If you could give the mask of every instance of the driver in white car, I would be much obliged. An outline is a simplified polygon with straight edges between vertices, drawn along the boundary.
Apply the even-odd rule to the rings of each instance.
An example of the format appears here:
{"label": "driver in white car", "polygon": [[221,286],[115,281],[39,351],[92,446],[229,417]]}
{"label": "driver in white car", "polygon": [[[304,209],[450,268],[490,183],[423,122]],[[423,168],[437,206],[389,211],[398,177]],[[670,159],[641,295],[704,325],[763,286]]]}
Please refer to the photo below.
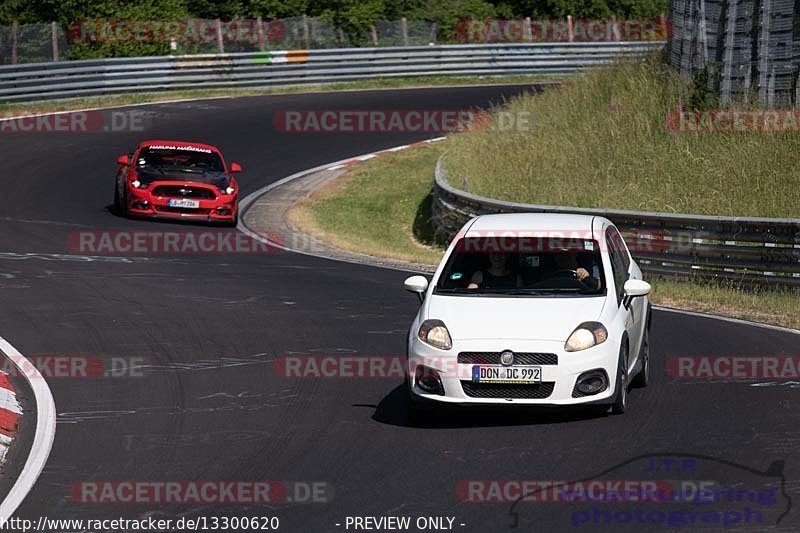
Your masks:
{"label": "driver in white car", "polygon": [[594,277],[584,268],[579,265],[575,254],[570,252],[558,253],[554,255],[554,261],[558,269],[575,271],[575,275],[577,280],[588,287],[595,290],[600,288],[601,284],[600,280]]}

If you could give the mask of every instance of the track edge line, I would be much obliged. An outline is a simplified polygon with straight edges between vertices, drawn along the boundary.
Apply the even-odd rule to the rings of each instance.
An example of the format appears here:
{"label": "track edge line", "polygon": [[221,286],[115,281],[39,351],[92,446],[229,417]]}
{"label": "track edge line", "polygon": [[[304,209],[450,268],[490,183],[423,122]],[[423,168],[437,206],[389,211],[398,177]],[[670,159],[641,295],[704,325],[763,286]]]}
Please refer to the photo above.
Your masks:
{"label": "track edge line", "polygon": [[56,427],[56,413],[55,402],[50,389],[46,381],[33,364],[5,339],[0,336],[0,349],[12,362],[29,383],[34,394],[36,405],[36,428],[32,445],[24,466],[13,486],[0,505],[0,525],[5,524],[10,518],[32,489],[39,477],[49,457],[55,437]]}

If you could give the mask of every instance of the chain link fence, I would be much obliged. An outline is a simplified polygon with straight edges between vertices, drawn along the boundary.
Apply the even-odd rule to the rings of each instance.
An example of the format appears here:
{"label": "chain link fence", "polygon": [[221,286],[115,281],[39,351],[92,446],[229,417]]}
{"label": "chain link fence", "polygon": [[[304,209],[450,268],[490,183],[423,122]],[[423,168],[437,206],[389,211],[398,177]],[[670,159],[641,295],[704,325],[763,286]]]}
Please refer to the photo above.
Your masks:
{"label": "chain link fence", "polygon": [[0,64],[11,64],[56,61],[65,58],[63,54],[68,48],[67,36],[63,28],[56,24],[23,24],[10,26],[0,26]]}
{"label": "chain link fence", "polygon": [[365,31],[347,32],[323,18],[300,16],[275,20],[256,19],[232,21],[197,19],[177,21],[141,21],[91,20],[75,21],[65,28],[55,23],[0,26],[0,64],[4,65],[92,58],[133,56],[211,54],[281,50],[320,49],[359,47],[415,46],[437,44],[437,26],[435,22],[416,20],[376,21]]}
{"label": "chain link fence", "polygon": [[708,91],[716,96],[722,107],[744,104],[748,106],[771,107],[800,106],[800,13],[795,13],[795,0],[671,0],[670,20],[673,33],[668,46],[668,61],[673,67],[707,85]]}

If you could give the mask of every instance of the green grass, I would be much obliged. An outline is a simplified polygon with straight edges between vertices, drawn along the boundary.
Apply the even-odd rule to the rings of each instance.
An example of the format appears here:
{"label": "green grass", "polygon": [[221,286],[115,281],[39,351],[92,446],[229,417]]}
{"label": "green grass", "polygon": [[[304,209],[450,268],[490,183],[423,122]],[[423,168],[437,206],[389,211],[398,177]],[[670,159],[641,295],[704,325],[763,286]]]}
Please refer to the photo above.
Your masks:
{"label": "green grass", "polygon": [[[290,217],[294,225],[342,248],[379,257],[387,257],[434,265],[441,259],[444,249],[432,244],[430,220],[430,197],[434,164],[439,155],[450,148],[450,140],[383,156],[354,166],[346,174],[316,191],[293,210]],[[800,329],[800,294],[788,292],[749,292],[731,283],[684,283],[655,280],[651,301],[664,306],[717,314]]]}
{"label": "green grass", "polygon": [[788,327],[800,330],[800,292],[787,290],[779,291],[760,291],[746,290],[733,283],[683,283],[663,281],[653,282],[654,288],[650,298],[653,303],[668,307],[688,309]]}
{"label": "green grass", "polygon": [[437,144],[384,155],[373,161],[358,165],[352,171],[317,190],[307,199],[294,208],[290,215],[291,222],[305,231],[321,237],[341,248],[380,257],[386,257],[426,264],[435,264],[442,256],[444,249],[433,244],[430,222],[431,197],[434,165],[441,151]]}
{"label": "green grass", "polygon": [[381,78],[358,81],[291,87],[286,87],[239,89],[205,89],[138,93],[75,98],[21,103],[0,103],[0,112],[17,111],[43,112],[76,110],[85,108],[110,107],[172,100],[264,95],[269,94],[290,94],[312,92],[341,91],[448,86],[540,83],[549,80],[541,75],[516,75],[501,77],[482,76],[460,77],[450,77],[444,76]]}
{"label": "green grass", "polygon": [[800,147],[800,134],[676,133],[666,129],[667,116],[691,99],[689,85],[655,59],[643,62],[619,64],[565,80],[562,86],[537,96],[522,96],[507,104],[505,111],[530,113],[532,127],[527,131],[474,131],[452,136],[445,162],[450,182],[460,187],[464,182],[470,192],[493,198],[543,204],[718,215],[800,218],[800,165],[796,164]]}

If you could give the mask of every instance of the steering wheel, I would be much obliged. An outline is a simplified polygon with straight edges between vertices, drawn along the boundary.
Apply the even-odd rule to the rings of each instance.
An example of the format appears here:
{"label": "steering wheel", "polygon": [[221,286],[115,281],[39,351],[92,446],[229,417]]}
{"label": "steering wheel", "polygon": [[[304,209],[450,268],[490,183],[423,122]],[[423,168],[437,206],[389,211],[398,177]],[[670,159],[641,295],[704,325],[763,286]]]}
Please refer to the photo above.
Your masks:
{"label": "steering wheel", "polygon": [[555,277],[562,278],[567,277],[577,279],[577,269],[560,269],[550,274],[550,277]]}

